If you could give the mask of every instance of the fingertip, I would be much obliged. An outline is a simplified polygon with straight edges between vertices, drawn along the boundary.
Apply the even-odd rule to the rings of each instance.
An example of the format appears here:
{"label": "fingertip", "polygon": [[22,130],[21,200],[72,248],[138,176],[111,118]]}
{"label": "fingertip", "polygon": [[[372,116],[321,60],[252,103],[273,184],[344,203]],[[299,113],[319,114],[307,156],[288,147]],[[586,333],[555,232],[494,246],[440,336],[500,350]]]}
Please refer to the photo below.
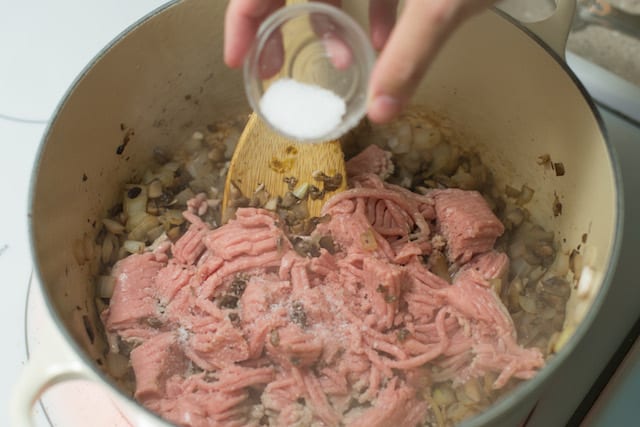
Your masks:
{"label": "fingertip", "polygon": [[398,4],[398,0],[371,0],[369,7],[370,31],[370,35],[373,47],[379,51],[383,49],[392,31],[396,21],[397,10]]}
{"label": "fingertip", "polygon": [[224,61],[227,66],[231,68],[238,68],[242,65],[243,61],[244,53],[241,47],[236,45],[235,46],[225,42],[223,55]]}
{"label": "fingertip", "polygon": [[402,103],[398,98],[388,95],[381,94],[383,95],[376,95],[369,104],[367,114],[370,120],[375,123],[387,123],[396,117],[402,109]]}
{"label": "fingertip", "polygon": [[390,29],[384,28],[378,26],[371,29],[371,41],[373,46],[375,50],[379,51],[383,49],[388,39],[390,33]]}

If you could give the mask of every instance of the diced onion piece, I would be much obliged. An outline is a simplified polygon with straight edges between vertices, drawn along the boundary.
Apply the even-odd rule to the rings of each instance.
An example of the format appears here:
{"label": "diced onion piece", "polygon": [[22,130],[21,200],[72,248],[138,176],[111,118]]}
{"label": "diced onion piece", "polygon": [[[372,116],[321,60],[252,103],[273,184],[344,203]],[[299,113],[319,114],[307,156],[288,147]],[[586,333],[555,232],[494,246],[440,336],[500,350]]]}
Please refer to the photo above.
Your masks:
{"label": "diced onion piece", "polygon": [[180,236],[180,227],[176,226],[167,231],[167,235],[169,239],[173,241],[177,240]]}
{"label": "diced onion piece", "polygon": [[176,201],[178,205],[186,205],[188,201],[195,197],[195,193],[189,188],[186,188],[175,196],[174,198]]}
{"label": "diced onion piece", "polygon": [[176,172],[180,167],[180,164],[177,162],[166,162],[162,167],[162,168],[172,172]]}
{"label": "diced onion piece", "polygon": [[175,172],[178,168],[180,166],[176,163],[171,162],[164,165],[160,168],[156,174],[156,178],[166,187],[168,187],[172,185],[174,181],[175,177]]}
{"label": "diced onion piece", "polygon": [[123,244],[123,249],[132,254],[137,253],[142,253],[144,250],[145,246],[144,242],[131,240],[125,240]]}
{"label": "diced onion piece", "polygon": [[159,224],[158,218],[155,216],[147,214],[131,231],[128,236],[128,240],[135,240],[142,241],[146,240],[148,232],[158,226]]}
{"label": "diced onion piece", "polygon": [[526,185],[523,185],[520,194],[517,199],[517,203],[520,205],[523,205],[527,203],[532,200],[535,191]]}
{"label": "diced onion piece", "polygon": [[514,226],[519,226],[523,221],[525,217],[524,214],[523,210],[517,207],[509,207],[506,212],[505,216],[507,220],[511,222]]}
{"label": "diced onion piece", "polygon": [[97,280],[97,293],[99,297],[104,298],[110,298],[112,297],[116,282],[116,278],[112,276],[104,275],[100,275]]}
{"label": "diced onion piece", "polygon": [[110,262],[115,251],[118,247],[118,239],[112,233],[107,233],[104,238],[102,245],[101,256],[101,260],[104,264],[108,264]]}
{"label": "diced onion piece", "polygon": [[162,232],[158,237],[154,239],[153,243],[146,249],[150,251],[155,251],[159,246],[165,242],[169,241],[169,239],[168,235],[164,232]]}
{"label": "diced onion piece", "polygon": [[164,213],[163,218],[168,224],[173,225],[181,225],[185,220],[180,210],[173,209],[169,209]]}
{"label": "diced onion piece", "polygon": [[278,201],[278,197],[272,197],[265,203],[264,208],[265,209],[270,211],[274,211],[277,209]]}
{"label": "diced onion piece", "polygon": [[445,385],[435,387],[433,394],[433,399],[436,404],[440,406],[447,406],[452,403],[456,400],[455,394],[451,388]]}
{"label": "diced onion piece", "polygon": [[159,237],[165,232],[165,228],[163,225],[159,225],[147,231],[147,239],[151,241],[154,241]]}
{"label": "diced onion piece", "polygon": [[464,391],[467,396],[475,403],[481,402],[482,397],[479,385],[475,378],[470,378],[464,385]]}
{"label": "diced onion piece", "polygon": [[109,232],[114,234],[117,235],[124,233],[125,229],[124,225],[114,220],[108,218],[104,218],[102,221],[104,226]]}
{"label": "diced onion piece", "polygon": [[136,212],[128,216],[125,228],[127,232],[131,232],[133,230],[149,216],[151,216],[145,211],[141,211],[143,212]]}
{"label": "diced onion piece", "polygon": [[148,197],[153,198],[157,198],[161,196],[163,192],[163,186],[162,182],[158,179],[154,179],[149,185],[148,190]]}
{"label": "diced onion piece", "polygon": [[296,198],[301,200],[305,198],[308,192],[309,188],[309,184],[305,182],[306,183],[299,184],[293,191],[293,193]]}
{"label": "diced onion piece", "polygon": [[123,210],[127,216],[130,216],[142,212],[146,212],[147,204],[148,200],[147,189],[146,185],[126,185],[123,197]]}
{"label": "diced onion piece", "polygon": [[534,297],[522,295],[519,295],[518,299],[520,307],[525,311],[532,314],[537,314],[538,310],[537,309],[537,305]]}

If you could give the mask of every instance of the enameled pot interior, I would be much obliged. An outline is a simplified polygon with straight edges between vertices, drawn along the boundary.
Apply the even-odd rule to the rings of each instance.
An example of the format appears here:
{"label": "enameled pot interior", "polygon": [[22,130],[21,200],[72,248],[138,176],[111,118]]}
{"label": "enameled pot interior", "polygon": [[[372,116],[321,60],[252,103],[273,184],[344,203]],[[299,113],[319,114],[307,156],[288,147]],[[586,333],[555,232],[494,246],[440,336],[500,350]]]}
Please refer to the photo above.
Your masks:
{"label": "enameled pot interior", "polygon": [[[143,172],[155,147],[169,147],[186,138],[196,128],[249,110],[239,71],[227,69],[222,60],[223,19],[226,2],[187,0],[169,4],[122,35],[87,67],[61,103],[43,141],[32,183],[30,212],[33,254],[52,316],[85,360],[99,371],[96,361],[106,349],[94,303],[92,280],[96,265],[91,256],[78,263],[77,243],[95,236],[108,209],[119,199],[122,185]],[[590,103],[562,64],[527,34],[494,12],[487,12],[471,20],[449,42],[421,86],[413,101],[447,118],[468,145],[478,151],[500,181],[516,187],[526,183],[536,191],[530,209],[536,221],[555,232],[564,251],[581,246],[586,261],[595,273],[592,286],[600,288],[608,276],[619,240],[619,207],[615,168],[598,120]],[[535,379],[470,424],[503,418],[509,406],[535,392],[573,347],[595,313],[591,310],[572,341]],[[538,164],[537,159],[544,154],[565,165],[565,176],[558,176]],[[363,2],[349,2],[347,10],[366,27],[367,12]],[[557,199],[562,203],[562,214],[555,217],[552,206]],[[603,292],[594,292],[588,306],[601,299]],[[86,320],[94,333],[87,333]],[[585,232],[589,236],[586,244],[582,242]]]}

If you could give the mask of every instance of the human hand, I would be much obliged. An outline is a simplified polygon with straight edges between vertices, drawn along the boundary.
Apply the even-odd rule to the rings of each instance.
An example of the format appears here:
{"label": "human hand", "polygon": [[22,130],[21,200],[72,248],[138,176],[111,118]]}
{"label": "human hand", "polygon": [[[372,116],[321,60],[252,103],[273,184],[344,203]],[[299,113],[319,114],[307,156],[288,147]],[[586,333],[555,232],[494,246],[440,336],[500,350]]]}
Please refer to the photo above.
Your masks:
{"label": "human hand", "polygon": [[[400,16],[396,23],[398,0],[370,0],[369,11],[371,40],[375,49],[381,51],[372,72],[369,83],[369,102],[367,114],[373,122],[388,122],[398,115],[410,99],[427,69],[449,36],[465,19],[489,6],[495,0],[407,0]],[[284,6],[285,0],[231,0],[227,9],[225,19],[225,36],[224,53],[225,63],[231,67],[240,67],[252,43],[259,26],[263,20],[277,9]],[[341,0],[323,0],[324,2],[339,7]]]}

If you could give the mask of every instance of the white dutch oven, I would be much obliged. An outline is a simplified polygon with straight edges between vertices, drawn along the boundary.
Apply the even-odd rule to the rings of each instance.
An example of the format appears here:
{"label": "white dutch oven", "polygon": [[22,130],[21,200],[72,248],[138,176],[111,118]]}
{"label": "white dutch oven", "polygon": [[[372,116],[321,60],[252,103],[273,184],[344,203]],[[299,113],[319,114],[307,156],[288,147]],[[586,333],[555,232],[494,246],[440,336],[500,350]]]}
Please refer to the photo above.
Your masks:
{"label": "white dutch oven", "polygon": [[[12,408],[14,426],[28,426],[32,406],[44,390],[58,382],[80,378],[102,383],[127,418],[136,426],[162,426],[167,424],[117,389],[95,362],[106,345],[97,332],[91,339],[83,320],[85,316],[94,332],[98,323],[91,277],[91,262],[78,263],[73,253],[74,243],[97,232],[95,226],[119,197],[121,185],[143,170],[155,147],[167,146],[182,138],[194,127],[248,110],[240,72],[227,69],[222,62],[223,17],[227,2],[203,0],[172,1],[129,28],[88,65],[62,101],[44,137],[31,184],[30,229],[36,268],[56,333],[42,338],[48,351],[32,355],[15,390]],[[583,245],[585,265],[591,271],[590,291],[585,299],[572,296],[566,327],[572,336],[559,353],[532,379],[464,425],[516,425],[525,419],[549,381],[588,330],[608,289],[616,261],[622,233],[621,183],[617,166],[594,105],[561,58],[575,5],[572,0],[562,0],[554,16],[547,21],[529,26],[538,36],[496,11],[487,11],[469,22],[450,40],[413,100],[449,118],[495,173],[498,181],[517,187],[525,182],[536,191],[530,208],[535,220],[556,233],[564,251],[579,245],[583,234],[589,232],[588,244]],[[561,178],[547,172],[535,161],[542,153],[564,164],[566,172]],[[347,11],[366,27],[366,2],[348,2]],[[562,215],[555,217],[551,211],[556,194],[563,205]]]}

